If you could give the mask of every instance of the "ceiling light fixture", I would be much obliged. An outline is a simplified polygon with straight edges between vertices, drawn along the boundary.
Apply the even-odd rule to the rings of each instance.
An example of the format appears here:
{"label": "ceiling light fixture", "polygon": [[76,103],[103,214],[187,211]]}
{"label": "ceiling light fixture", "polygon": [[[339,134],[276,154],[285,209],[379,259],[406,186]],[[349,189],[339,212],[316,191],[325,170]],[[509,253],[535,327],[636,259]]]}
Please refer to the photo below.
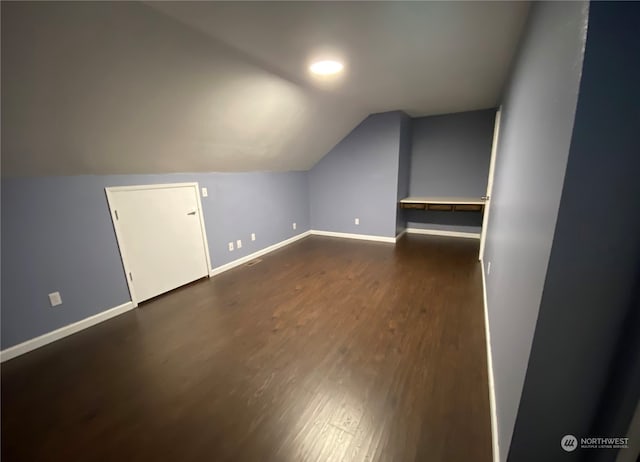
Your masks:
{"label": "ceiling light fixture", "polygon": [[342,63],[337,61],[331,60],[325,60],[312,63],[309,69],[313,73],[319,75],[330,75],[339,73],[344,67]]}

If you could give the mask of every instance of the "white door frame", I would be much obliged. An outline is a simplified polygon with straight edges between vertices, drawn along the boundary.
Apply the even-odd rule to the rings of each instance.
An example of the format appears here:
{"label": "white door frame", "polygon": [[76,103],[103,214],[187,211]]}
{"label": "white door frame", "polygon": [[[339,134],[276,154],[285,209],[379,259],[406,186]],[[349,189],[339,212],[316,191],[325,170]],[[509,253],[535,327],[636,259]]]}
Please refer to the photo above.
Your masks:
{"label": "white door frame", "polygon": [[481,231],[479,254],[479,261],[483,260],[485,245],[487,228],[489,219],[491,205],[495,168],[496,157],[498,148],[501,114],[502,107],[499,107],[496,113],[494,125],[494,130],[491,155],[488,178],[487,184],[487,188],[485,196],[487,197],[484,207],[483,219]]}
{"label": "white door frame", "polygon": [[123,240],[118,218],[115,211],[115,204],[112,193],[117,192],[126,191],[177,188],[192,187],[194,189],[197,200],[198,213],[205,252],[207,266],[207,276],[211,271],[211,262],[201,202],[199,184],[198,182],[189,182],[185,183],[156,184],[112,187],[106,187],[105,190],[109,208],[113,223],[119,250],[125,273],[125,277],[129,290],[132,303],[137,308],[138,302],[132,282],[128,276],[130,269],[126,252],[126,247]]}

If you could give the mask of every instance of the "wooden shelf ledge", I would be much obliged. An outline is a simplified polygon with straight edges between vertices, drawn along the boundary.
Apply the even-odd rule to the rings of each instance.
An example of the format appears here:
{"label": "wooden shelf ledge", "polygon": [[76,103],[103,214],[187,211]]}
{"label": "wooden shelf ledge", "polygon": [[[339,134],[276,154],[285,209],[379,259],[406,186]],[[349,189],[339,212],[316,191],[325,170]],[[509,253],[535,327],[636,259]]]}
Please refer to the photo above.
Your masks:
{"label": "wooden shelf ledge", "polygon": [[480,197],[433,196],[431,197],[409,197],[405,198],[400,201],[400,207],[404,209],[429,210],[436,211],[483,211],[485,200]]}

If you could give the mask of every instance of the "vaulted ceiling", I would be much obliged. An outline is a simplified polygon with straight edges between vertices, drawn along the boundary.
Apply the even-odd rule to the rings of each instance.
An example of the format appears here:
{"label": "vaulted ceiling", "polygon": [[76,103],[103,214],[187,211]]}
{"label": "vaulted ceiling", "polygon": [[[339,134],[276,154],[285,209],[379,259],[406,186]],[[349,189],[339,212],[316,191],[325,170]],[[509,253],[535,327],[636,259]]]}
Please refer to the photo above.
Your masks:
{"label": "vaulted ceiling", "polygon": [[[527,3],[511,2],[161,2],[136,3],[102,2],[2,2],[2,174],[18,175],[136,173],[195,171],[308,170],[369,113],[401,109],[414,116],[471,110],[496,106],[528,11]],[[324,56],[338,57],[346,62],[345,73],[336,79],[316,80],[307,71],[309,60]]]}
{"label": "vaulted ceiling", "polygon": [[529,5],[523,2],[423,2],[325,2],[314,2],[150,2],[156,8],[215,39],[225,42],[256,62],[284,77],[303,85],[324,87],[307,73],[307,63],[318,56],[338,56],[346,63],[346,75],[336,85],[329,87],[332,92],[373,113],[400,109],[414,116],[446,113],[494,107],[508,71]]}

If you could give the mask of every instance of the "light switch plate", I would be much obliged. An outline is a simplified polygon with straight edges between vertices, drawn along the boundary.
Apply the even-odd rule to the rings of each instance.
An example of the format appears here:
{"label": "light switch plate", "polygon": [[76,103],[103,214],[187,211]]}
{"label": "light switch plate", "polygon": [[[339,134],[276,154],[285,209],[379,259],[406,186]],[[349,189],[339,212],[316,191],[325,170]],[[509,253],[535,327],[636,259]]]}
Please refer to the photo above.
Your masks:
{"label": "light switch plate", "polygon": [[59,292],[55,292],[48,294],[48,295],[51,307],[54,307],[62,304],[61,296]]}
{"label": "light switch plate", "polygon": [[208,197],[208,191],[206,187],[202,187],[201,189],[202,195],[202,197]]}

